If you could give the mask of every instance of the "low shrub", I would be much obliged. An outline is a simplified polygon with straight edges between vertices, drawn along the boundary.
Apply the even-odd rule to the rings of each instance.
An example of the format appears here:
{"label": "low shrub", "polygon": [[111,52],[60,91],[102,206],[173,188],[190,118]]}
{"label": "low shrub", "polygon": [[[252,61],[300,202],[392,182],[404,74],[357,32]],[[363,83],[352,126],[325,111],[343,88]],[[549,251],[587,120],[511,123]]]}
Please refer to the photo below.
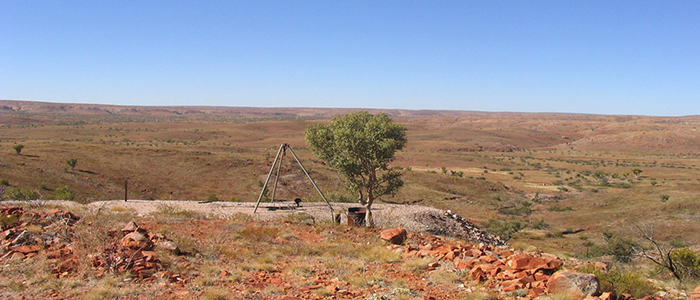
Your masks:
{"label": "low shrub", "polygon": [[639,249],[640,245],[632,240],[615,234],[610,232],[604,232],[603,236],[605,243],[602,250],[605,254],[613,256],[614,260],[625,263],[627,263],[631,261],[636,251],[635,249]]}
{"label": "low shrub", "polygon": [[59,187],[55,189],[54,195],[56,200],[74,200],[75,196],[74,192],[66,185]]}
{"label": "low shrub", "polygon": [[501,221],[493,219],[488,221],[485,225],[485,229],[490,233],[494,235],[498,236],[507,241],[507,240],[511,239],[514,234],[527,227],[527,223],[523,221],[515,220],[511,220]]}
{"label": "low shrub", "polygon": [[670,256],[673,261],[676,268],[677,274],[683,279],[696,279],[700,278],[700,257],[693,251],[686,247],[672,251],[670,254]]}
{"label": "low shrub", "polygon": [[38,196],[35,192],[23,187],[13,187],[15,188],[10,188],[4,191],[3,196],[3,200],[35,200],[39,197]]}
{"label": "low shrub", "polygon": [[596,275],[599,280],[602,292],[614,292],[619,295],[626,294],[630,294],[635,298],[640,299],[652,295],[658,291],[658,288],[653,285],[650,281],[644,278],[638,270],[630,270],[620,267],[614,267],[609,270],[599,270],[592,267],[586,267],[578,270],[582,272]]}
{"label": "low shrub", "polygon": [[552,212],[559,212],[570,211],[574,209],[570,206],[562,207],[564,206],[555,205],[553,205],[549,207],[548,210]]}

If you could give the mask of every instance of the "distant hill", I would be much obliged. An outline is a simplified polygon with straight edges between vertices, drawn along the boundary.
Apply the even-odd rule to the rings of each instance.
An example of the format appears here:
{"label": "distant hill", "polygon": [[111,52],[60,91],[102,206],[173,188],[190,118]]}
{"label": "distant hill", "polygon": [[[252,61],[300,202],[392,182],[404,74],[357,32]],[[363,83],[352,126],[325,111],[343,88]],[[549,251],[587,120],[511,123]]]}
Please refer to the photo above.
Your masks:
{"label": "distant hill", "polygon": [[485,113],[464,111],[427,110],[377,109],[342,108],[302,108],[282,107],[278,108],[246,107],[204,106],[133,106],[86,104],[76,104],[41,102],[28,101],[0,100],[0,113],[14,112],[38,114],[54,114],[96,116],[120,115],[124,116],[159,117],[200,117],[205,116],[214,117],[260,118],[304,118],[308,119],[321,118],[327,118],[340,114],[362,110],[366,110],[375,113],[381,112],[393,117],[399,118],[450,118],[468,115],[480,115]]}

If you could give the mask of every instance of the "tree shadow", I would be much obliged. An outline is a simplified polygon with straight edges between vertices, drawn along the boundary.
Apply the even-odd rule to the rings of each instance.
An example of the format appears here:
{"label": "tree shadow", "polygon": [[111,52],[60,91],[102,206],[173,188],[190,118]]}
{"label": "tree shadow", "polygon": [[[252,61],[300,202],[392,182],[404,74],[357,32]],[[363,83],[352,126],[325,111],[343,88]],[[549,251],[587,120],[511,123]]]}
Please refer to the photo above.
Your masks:
{"label": "tree shadow", "polygon": [[86,170],[76,170],[76,171],[89,174],[93,175],[97,175],[98,173],[92,171]]}

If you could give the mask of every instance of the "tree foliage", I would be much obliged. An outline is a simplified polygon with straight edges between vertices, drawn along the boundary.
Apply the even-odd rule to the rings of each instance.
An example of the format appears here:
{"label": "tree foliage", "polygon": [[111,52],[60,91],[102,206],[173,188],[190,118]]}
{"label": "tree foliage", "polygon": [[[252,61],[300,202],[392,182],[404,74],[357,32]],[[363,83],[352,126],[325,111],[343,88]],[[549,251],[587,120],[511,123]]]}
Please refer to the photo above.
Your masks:
{"label": "tree foliage", "polygon": [[23,151],[24,145],[20,144],[19,144],[14,146],[13,147],[13,148],[18,156],[19,154],[20,156],[22,149]]}
{"label": "tree foliage", "polygon": [[71,170],[75,170],[74,169],[77,164],[77,160],[76,158],[72,158],[68,160],[67,163],[71,168]]}
{"label": "tree foliage", "polygon": [[389,169],[388,165],[395,159],[395,153],[403,148],[407,142],[405,126],[393,123],[392,119],[385,114],[372,115],[364,111],[334,117],[329,125],[319,124],[305,128],[306,142],[311,151],[340,173],[342,177],[346,180],[348,189],[357,195],[360,203],[368,209],[367,224],[371,226],[371,206],[375,199],[387,195],[394,195],[403,184],[400,173],[394,170]]}

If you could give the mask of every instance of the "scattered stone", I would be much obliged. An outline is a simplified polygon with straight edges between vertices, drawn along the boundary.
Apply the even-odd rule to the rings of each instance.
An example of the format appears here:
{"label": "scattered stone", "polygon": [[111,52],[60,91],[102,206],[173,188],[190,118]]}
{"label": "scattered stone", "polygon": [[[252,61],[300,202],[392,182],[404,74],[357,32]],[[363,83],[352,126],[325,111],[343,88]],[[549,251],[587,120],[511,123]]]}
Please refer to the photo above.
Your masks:
{"label": "scattered stone", "polygon": [[44,248],[42,246],[34,245],[31,246],[25,245],[22,246],[14,247],[10,247],[10,250],[18,252],[26,255],[27,254],[31,253],[38,252]]}
{"label": "scattered stone", "polygon": [[393,244],[398,245],[400,245],[404,243],[407,237],[407,233],[405,229],[399,228],[395,228],[391,229],[388,229],[381,231],[380,235],[381,239],[388,241]]}
{"label": "scattered stone", "polygon": [[130,221],[120,230],[123,232],[131,232],[136,231],[139,227],[134,221]]}
{"label": "scattered stone", "polygon": [[121,239],[120,243],[123,247],[127,247],[132,249],[151,250],[153,247],[153,242],[146,237],[145,235],[137,231],[129,233]]}

